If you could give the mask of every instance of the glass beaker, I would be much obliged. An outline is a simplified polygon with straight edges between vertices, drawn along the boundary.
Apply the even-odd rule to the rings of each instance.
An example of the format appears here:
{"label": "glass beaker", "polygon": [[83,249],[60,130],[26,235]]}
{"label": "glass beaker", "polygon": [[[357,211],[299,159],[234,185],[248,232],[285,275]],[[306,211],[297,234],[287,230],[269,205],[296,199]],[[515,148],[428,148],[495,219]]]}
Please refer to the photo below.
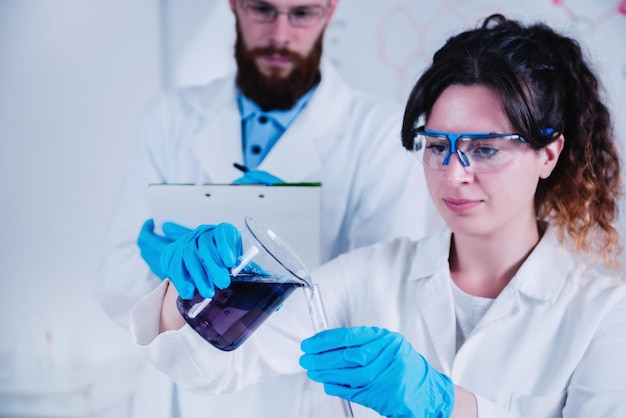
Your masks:
{"label": "glass beaker", "polygon": [[245,220],[245,229],[242,234],[242,239],[244,252],[240,259],[240,264],[231,270],[231,285],[224,289],[215,289],[215,297],[205,299],[196,292],[192,300],[184,300],[179,297],[177,301],[177,307],[188,324],[213,346],[224,351],[231,351],[238,347],[277,309],[297,287],[311,287],[309,275],[299,257],[272,231],[248,216]]}

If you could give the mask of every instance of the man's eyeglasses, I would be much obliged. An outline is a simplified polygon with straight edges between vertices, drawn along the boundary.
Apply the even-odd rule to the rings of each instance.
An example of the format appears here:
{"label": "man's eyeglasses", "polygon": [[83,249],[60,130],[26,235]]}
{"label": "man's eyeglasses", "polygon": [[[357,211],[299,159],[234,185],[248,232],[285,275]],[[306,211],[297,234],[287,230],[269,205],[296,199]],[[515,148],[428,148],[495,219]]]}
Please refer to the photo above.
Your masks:
{"label": "man's eyeglasses", "polygon": [[286,11],[280,11],[273,5],[264,1],[248,0],[240,0],[239,3],[241,8],[248,18],[256,22],[263,23],[271,23],[277,18],[279,14],[286,14],[291,25],[295,27],[307,27],[313,25],[322,19],[326,15],[327,7],[319,5],[306,5],[294,7]]}
{"label": "man's eyeglasses", "polygon": [[456,134],[431,130],[425,130],[423,125],[416,130],[416,136],[414,140],[413,151],[423,165],[433,169],[444,170],[449,164],[453,154],[457,156],[462,165],[472,172],[485,172],[498,169],[515,162],[519,161],[528,145],[527,141],[518,134],[470,133],[464,133]]}

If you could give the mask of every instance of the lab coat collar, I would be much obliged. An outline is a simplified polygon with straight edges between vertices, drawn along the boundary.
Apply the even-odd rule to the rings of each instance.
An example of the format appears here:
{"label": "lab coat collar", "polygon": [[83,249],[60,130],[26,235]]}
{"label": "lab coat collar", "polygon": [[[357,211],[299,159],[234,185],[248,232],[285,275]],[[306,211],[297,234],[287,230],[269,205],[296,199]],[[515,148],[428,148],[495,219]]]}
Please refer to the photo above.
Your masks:
{"label": "lab coat collar", "polygon": [[576,266],[575,260],[571,253],[558,241],[555,229],[549,227],[535,248],[517,272],[515,282],[520,293],[537,300],[548,302],[555,302],[562,291],[568,278]]}
{"label": "lab coat collar", "polygon": [[[352,92],[329,62],[322,60],[321,67],[321,81],[306,106],[279,140],[269,154],[257,168],[274,174],[288,182],[317,181],[309,177],[313,174],[320,171],[322,167],[322,158],[317,146],[317,141],[336,141],[345,136],[351,109]],[[206,125],[196,136],[192,146],[198,159],[213,182],[230,182],[242,175],[231,165],[235,162],[243,163],[241,132],[241,118],[238,106],[234,73],[218,81],[192,91],[190,103],[206,121]],[[285,161],[293,162],[286,165]]]}
{"label": "lab coat collar", "polygon": [[[421,283],[420,292],[416,294],[416,302],[419,306],[437,352],[439,364],[443,373],[452,374],[452,368],[456,361],[455,354],[456,324],[449,266],[448,262],[452,233],[445,227],[439,232],[418,242],[414,260],[410,273],[409,280]],[[488,323],[492,325],[510,318],[520,311],[521,298],[522,294],[534,299],[551,303],[557,299],[563,288],[573,266],[572,256],[558,242],[552,231],[547,231],[535,249],[521,267],[516,275],[501,293],[473,331],[476,332]]]}
{"label": "lab coat collar", "polygon": [[441,230],[417,242],[416,256],[409,276],[409,280],[418,280],[432,277],[440,268],[448,268],[448,263],[451,240],[451,231],[446,228],[442,228]]}
{"label": "lab coat collar", "polygon": [[[555,302],[563,288],[568,277],[576,266],[575,260],[571,254],[563,245],[559,243],[554,228],[549,227],[535,248],[520,268],[511,283],[521,293],[531,298],[542,301]],[[448,263],[451,240],[451,231],[445,228],[439,232],[422,240],[417,243],[418,247],[415,260],[413,264],[410,279],[414,280],[430,278],[440,269],[444,267],[449,269]]]}

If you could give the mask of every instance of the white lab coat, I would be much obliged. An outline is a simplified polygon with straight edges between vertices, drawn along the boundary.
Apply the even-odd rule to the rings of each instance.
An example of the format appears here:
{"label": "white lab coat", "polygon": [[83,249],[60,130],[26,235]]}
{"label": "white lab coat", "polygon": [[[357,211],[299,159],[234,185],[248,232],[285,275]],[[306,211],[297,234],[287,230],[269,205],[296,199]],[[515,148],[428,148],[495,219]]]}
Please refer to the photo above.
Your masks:
{"label": "white lab coat", "polygon": [[[329,63],[323,61],[321,82],[306,107],[280,139],[257,169],[267,171],[288,182],[322,181],[322,257],[324,262],[348,250],[396,236],[421,237],[441,223],[428,196],[420,164],[401,147],[400,133],[402,108],[393,103],[358,93],[347,86]],[[140,257],[136,242],[141,225],[152,216],[144,193],[149,183],[230,183],[243,174],[233,167],[234,162],[242,163],[241,125],[233,74],[202,87],[192,87],[168,93],[149,106],[140,124],[137,140],[131,150],[129,160],[107,233],[104,258],[98,275],[96,297],[111,317],[123,326],[128,326],[128,316],[132,306],[161,283]],[[154,388],[137,397],[146,400],[150,410],[140,413],[153,417],[168,417],[163,386],[156,388],[160,376],[151,376]],[[229,416],[236,418],[258,416],[230,411]],[[190,400],[180,399],[181,406],[195,404]],[[285,383],[289,387],[304,383],[300,381]],[[223,416],[219,412],[197,416]],[[158,406],[155,397],[165,402]]]}
{"label": "white lab coat", "polygon": [[[334,260],[313,272],[313,280],[320,285],[331,327],[362,325],[383,327],[402,333],[433,366],[451,377],[455,383],[475,393],[478,398],[478,415],[482,418],[525,417],[531,418],[622,417],[626,408],[626,368],[623,357],[626,344],[626,287],[621,279],[579,266],[576,258],[557,242],[555,235],[550,229],[455,354],[456,325],[448,257],[451,234],[445,230],[417,243],[406,239],[399,239],[357,250]],[[211,392],[233,390],[273,373],[299,373],[299,342],[314,333],[301,324],[308,324],[307,311],[302,294],[293,294],[280,312],[274,314],[237,351],[225,352],[213,348],[188,326],[158,335],[155,330],[164,290],[164,285],[139,303],[131,313],[131,329],[138,345],[144,349],[156,365],[189,389]],[[372,412],[359,408],[354,410],[357,417],[378,416]],[[279,352],[265,349],[270,343],[281,348]]]}

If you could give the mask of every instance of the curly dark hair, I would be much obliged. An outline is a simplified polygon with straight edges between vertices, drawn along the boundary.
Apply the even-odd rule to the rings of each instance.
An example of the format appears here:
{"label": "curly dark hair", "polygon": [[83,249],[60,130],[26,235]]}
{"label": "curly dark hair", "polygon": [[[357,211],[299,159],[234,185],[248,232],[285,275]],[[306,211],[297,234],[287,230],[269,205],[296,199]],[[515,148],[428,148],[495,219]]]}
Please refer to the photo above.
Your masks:
{"label": "curly dark hair", "polygon": [[527,26],[498,14],[486,18],[481,26],[449,38],[443,47],[437,51],[430,66],[419,79],[408,98],[402,128],[402,141],[405,148],[412,151],[417,121],[428,116],[439,95],[450,85],[483,85],[493,90],[499,96],[510,122],[535,150],[541,149],[562,134],[565,139],[563,151],[551,176],[540,181],[535,196],[535,207],[538,220],[548,222],[557,227],[562,242],[568,234],[576,252],[590,255],[592,259],[612,268],[620,268],[619,257],[622,250],[616,225],[621,192],[620,161],[615,142],[610,113],[601,98],[601,86],[598,78],[586,60],[578,42],[571,38],[557,33],[547,25],[540,23]]}

